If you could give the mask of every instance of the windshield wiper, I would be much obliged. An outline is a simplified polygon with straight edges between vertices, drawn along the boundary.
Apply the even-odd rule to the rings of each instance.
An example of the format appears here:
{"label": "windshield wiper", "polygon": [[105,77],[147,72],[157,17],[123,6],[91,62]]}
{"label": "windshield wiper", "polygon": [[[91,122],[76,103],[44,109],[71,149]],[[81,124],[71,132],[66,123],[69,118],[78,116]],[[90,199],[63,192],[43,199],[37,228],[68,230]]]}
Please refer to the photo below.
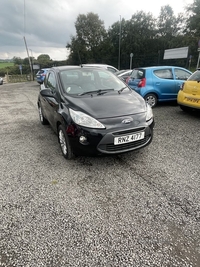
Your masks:
{"label": "windshield wiper", "polygon": [[97,93],[97,95],[99,95],[107,93],[108,91],[112,91],[115,89],[101,89],[93,91],[88,91],[78,94],[78,95],[82,96],[83,95],[87,95],[87,94],[91,95],[95,93]]}
{"label": "windshield wiper", "polygon": [[119,95],[124,89],[129,88],[126,86],[124,87],[119,90],[118,91]]}

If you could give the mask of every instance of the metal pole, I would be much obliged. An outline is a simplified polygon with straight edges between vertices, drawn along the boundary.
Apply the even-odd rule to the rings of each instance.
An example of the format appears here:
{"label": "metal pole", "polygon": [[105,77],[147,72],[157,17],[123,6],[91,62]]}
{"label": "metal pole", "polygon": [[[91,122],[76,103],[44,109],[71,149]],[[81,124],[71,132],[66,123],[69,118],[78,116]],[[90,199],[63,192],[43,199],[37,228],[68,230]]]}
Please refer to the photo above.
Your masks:
{"label": "metal pole", "polygon": [[121,52],[120,54],[121,42],[121,16],[120,14],[120,18],[119,29],[119,49],[118,62],[118,68],[120,71],[120,56]]}
{"label": "metal pole", "polygon": [[31,73],[31,79],[33,79],[33,75],[31,63],[29,54],[26,41],[25,37],[24,35],[24,40],[27,53],[30,67]]}

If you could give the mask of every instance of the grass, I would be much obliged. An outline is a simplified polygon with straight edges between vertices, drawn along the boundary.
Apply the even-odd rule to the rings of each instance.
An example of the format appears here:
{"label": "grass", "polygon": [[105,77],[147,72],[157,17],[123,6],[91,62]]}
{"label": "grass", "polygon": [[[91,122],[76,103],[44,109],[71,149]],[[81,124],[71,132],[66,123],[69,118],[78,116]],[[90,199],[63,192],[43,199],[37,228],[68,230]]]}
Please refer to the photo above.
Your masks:
{"label": "grass", "polygon": [[0,69],[12,66],[14,66],[14,63],[10,62],[0,62]]}

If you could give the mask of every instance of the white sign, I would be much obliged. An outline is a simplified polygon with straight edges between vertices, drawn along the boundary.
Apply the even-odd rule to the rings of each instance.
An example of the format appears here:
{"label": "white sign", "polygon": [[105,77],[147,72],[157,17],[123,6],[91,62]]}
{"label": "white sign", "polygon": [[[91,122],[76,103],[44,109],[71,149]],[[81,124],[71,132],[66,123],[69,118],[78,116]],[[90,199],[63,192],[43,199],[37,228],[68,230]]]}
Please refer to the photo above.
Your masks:
{"label": "white sign", "polygon": [[180,48],[170,49],[164,51],[164,58],[162,59],[171,59],[186,58],[188,57],[188,53],[189,47],[184,47]]}

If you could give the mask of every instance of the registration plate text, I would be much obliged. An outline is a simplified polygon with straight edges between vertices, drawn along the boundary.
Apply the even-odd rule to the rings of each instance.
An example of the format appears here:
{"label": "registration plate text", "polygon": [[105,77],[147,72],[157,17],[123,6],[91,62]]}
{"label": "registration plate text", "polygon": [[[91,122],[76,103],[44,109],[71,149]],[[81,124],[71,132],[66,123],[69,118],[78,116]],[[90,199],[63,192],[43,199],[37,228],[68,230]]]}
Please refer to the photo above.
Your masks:
{"label": "registration plate text", "polygon": [[139,132],[137,133],[136,133],[129,135],[117,137],[114,138],[114,145],[118,145],[126,143],[133,142],[139,140],[144,139],[145,135],[145,132]]}
{"label": "registration plate text", "polygon": [[185,97],[185,100],[189,102],[196,103],[200,103],[200,99],[193,98],[187,97]]}

